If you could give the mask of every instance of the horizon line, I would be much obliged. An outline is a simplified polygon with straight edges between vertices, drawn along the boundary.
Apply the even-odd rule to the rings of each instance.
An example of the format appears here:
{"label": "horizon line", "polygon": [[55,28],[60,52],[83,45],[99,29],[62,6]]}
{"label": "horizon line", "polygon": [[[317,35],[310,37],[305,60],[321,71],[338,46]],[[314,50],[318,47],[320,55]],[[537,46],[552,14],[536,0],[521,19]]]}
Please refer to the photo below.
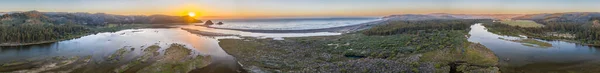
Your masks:
{"label": "horizon line", "polygon": [[[530,13],[462,13],[442,12],[438,12],[418,13],[399,13],[395,14],[379,15],[304,15],[300,16],[296,15],[292,15],[268,16],[197,16],[193,18],[199,18],[204,19],[202,18],[209,19],[227,19],[246,18],[286,18],[290,17],[292,18],[297,17],[301,18],[306,17],[313,17],[317,18],[326,17],[380,17],[394,15],[414,14],[461,14],[480,15],[491,14],[510,15],[518,15],[537,14],[544,14],[563,13],[576,13],[576,11],[567,11],[563,12],[550,12]],[[99,14],[107,14],[116,15],[135,16],[146,16],[159,15],[178,16],[187,16],[185,15],[179,15],[159,14],[120,14],[116,13],[98,12],[76,12],[62,11],[64,12],[58,11],[44,11],[34,10],[31,10],[27,11],[14,11],[0,12],[1,13],[20,12],[38,11],[39,12],[48,12],[67,13],[80,13]],[[600,13],[600,12],[578,12],[581,13]]]}

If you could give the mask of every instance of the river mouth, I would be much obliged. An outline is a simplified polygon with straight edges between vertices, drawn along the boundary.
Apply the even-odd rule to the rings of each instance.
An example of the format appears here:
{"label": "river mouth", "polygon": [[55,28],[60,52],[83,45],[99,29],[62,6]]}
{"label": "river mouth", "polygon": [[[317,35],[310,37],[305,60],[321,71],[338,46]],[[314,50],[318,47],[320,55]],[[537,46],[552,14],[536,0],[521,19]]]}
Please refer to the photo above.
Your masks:
{"label": "river mouth", "polygon": [[[535,72],[598,72],[595,69],[600,67],[600,59],[598,59],[600,56],[600,52],[598,51],[598,47],[580,45],[580,44],[573,43],[561,41],[550,41],[528,38],[524,36],[519,37],[507,36],[498,35],[487,31],[487,29],[483,25],[485,24],[476,24],[471,26],[471,31],[468,33],[471,35],[468,40],[476,43],[480,43],[488,48],[494,52],[498,57],[500,62],[501,70],[504,72],[512,73],[517,72],[524,72],[528,73]],[[520,40],[534,41],[532,42],[521,42]],[[540,44],[545,45],[547,46],[540,46]],[[530,44],[532,43],[539,43],[537,44]]]}
{"label": "river mouth", "polygon": [[[188,28],[198,30],[216,32],[222,32],[249,37],[272,39],[270,38],[283,40],[282,37],[324,36],[329,35],[338,35],[341,33],[304,33],[294,34],[280,33],[276,34],[243,32],[239,31],[225,30],[188,26],[178,26],[178,28],[159,28],[137,29],[130,29],[113,32],[100,33],[84,36],[79,38],[52,43],[44,44],[22,46],[0,47],[0,72],[88,72],[136,72],[130,70],[143,70],[145,66],[151,66],[169,59],[168,54],[169,50],[175,45],[180,45],[184,48],[190,49],[189,54],[173,54],[181,57],[182,64],[192,63],[202,63],[189,71],[196,72],[245,72],[235,58],[224,52],[218,44],[218,39],[241,39],[237,37],[219,36],[220,37],[209,36],[205,36],[188,32],[181,28]],[[161,47],[153,51],[156,53],[145,53],[152,46],[156,46]],[[145,58],[146,54],[153,54],[146,60]],[[166,62],[165,65],[172,66],[180,66],[178,65],[169,65]],[[196,62],[196,58],[202,58],[198,62]],[[174,50],[179,51],[188,52],[185,50]],[[144,61],[138,61],[142,57]],[[180,64],[178,61],[172,64]],[[47,68],[44,66],[52,66]]]}

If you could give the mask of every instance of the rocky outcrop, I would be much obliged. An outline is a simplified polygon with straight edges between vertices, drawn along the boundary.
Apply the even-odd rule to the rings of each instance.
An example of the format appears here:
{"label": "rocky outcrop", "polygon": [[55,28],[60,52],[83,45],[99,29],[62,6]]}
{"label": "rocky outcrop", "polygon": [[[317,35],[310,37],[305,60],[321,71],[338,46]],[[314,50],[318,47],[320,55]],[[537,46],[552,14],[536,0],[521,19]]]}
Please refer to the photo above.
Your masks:
{"label": "rocky outcrop", "polygon": [[210,20],[209,20],[205,22],[204,25],[213,25],[214,23]]}
{"label": "rocky outcrop", "polygon": [[221,25],[225,23],[219,22],[216,24]]}

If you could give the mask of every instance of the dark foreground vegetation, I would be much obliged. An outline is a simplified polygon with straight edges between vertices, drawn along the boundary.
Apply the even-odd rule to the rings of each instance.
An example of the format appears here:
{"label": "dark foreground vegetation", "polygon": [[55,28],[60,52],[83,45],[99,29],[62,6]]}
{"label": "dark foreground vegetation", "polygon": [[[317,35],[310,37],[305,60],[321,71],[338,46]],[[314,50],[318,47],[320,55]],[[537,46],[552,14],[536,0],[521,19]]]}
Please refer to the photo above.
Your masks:
{"label": "dark foreground vegetation", "polygon": [[[46,13],[34,11],[28,11],[30,12],[25,12],[6,14],[0,16],[0,46],[14,46],[34,44],[48,43],[62,40],[74,38],[90,34],[101,32],[112,32],[125,29],[138,28],[150,27],[163,26],[161,25],[150,25],[150,24],[173,23],[185,23],[198,22],[197,20],[189,17],[180,17],[159,15],[147,16],[124,16],[104,14],[73,13]],[[129,20],[129,17],[133,19],[137,18],[139,20]]]}
{"label": "dark foreground vegetation", "polygon": [[487,24],[485,25],[489,30],[491,32],[503,35],[508,35],[513,36],[524,35],[530,37],[542,39],[547,40],[567,40],[583,44],[592,45],[600,45],[600,27],[597,27],[592,21],[596,21],[599,19],[592,19],[594,20],[587,22],[541,22],[539,21],[537,22],[545,25],[542,27],[525,27],[511,26],[506,24],[500,23]]}
{"label": "dark foreground vegetation", "polygon": [[497,58],[491,51],[480,44],[467,42],[467,38],[470,25],[481,22],[491,22],[491,20],[428,20],[424,21],[392,21],[388,23],[355,33],[351,33],[337,36],[307,37],[287,38],[283,40],[257,39],[248,38],[240,40],[234,39],[222,39],[219,43],[224,50],[238,59],[243,65],[245,69],[251,72],[360,72],[383,73],[437,73],[460,72],[485,73],[491,73],[499,71]]}

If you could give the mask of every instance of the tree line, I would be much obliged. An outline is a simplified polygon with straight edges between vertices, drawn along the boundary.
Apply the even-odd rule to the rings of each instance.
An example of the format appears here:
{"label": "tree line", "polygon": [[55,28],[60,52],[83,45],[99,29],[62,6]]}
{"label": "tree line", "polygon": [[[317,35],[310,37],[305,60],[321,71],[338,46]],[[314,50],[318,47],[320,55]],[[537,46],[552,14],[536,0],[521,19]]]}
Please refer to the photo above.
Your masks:
{"label": "tree line", "polygon": [[89,29],[84,26],[78,25],[47,25],[40,24],[36,25],[12,25],[8,26],[4,25],[0,26],[0,42],[5,43],[33,43],[41,41],[49,41],[56,40],[65,39],[79,35],[85,34],[85,33],[89,32]]}
{"label": "tree line", "polygon": [[[538,21],[538,23],[544,24],[544,27],[527,27],[511,26],[507,24],[500,23],[496,23],[485,25],[485,26],[491,30],[488,31],[493,32],[500,32],[501,34],[508,35],[520,35],[518,34],[526,35],[531,37],[543,39],[547,40],[562,39],[570,39],[579,41],[583,43],[592,44],[600,44],[600,28],[598,27],[593,27],[591,21],[589,22],[570,22],[548,21]],[[567,38],[558,36],[554,36],[548,35],[551,33],[549,32],[560,33],[566,33],[571,34],[575,36],[574,38]]]}
{"label": "tree line", "polygon": [[470,25],[477,23],[487,22],[491,22],[493,20],[485,19],[458,19],[456,20],[429,20],[409,21],[388,21],[383,24],[364,31],[362,33],[366,35],[389,35],[405,33],[410,32],[408,33],[423,32],[441,31],[444,30],[463,30],[470,29]]}

